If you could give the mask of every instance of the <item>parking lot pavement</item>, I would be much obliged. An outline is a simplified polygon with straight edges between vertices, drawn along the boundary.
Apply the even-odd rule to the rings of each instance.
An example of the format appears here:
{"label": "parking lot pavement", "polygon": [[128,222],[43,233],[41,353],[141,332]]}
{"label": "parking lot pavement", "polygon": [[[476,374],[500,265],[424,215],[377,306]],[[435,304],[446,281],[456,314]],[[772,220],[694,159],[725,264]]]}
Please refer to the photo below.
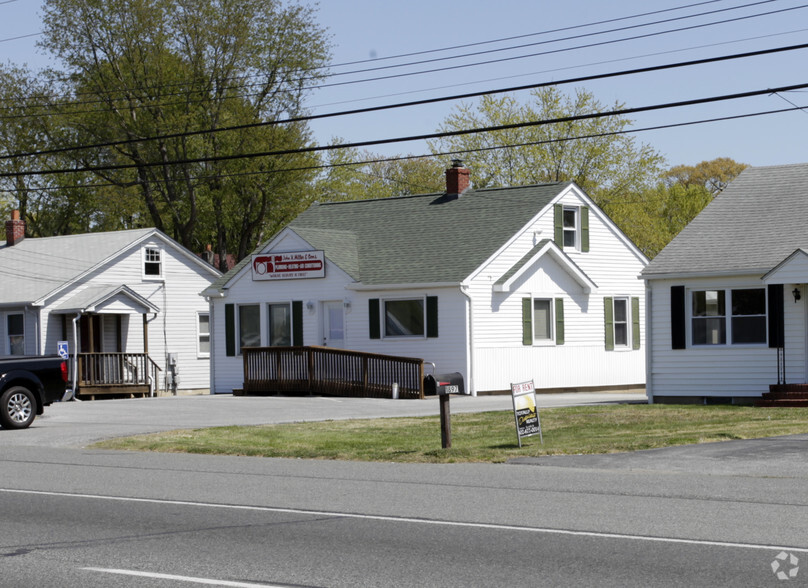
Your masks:
{"label": "parking lot pavement", "polygon": [[[251,425],[293,422],[435,415],[439,414],[439,403],[436,396],[421,400],[401,400],[362,398],[256,396],[201,395],[171,397],[55,403],[45,409],[45,414],[37,418],[29,429],[17,431],[0,429],[0,446],[31,446],[82,447],[101,439],[172,430],[234,425]],[[638,394],[611,394],[576,393],[537,395],[539,408],[625,402],[646,402],[645,396]],[[451,396],[450,409],[452,413],[479,412],[513,409],[510,395],[476,397]]]}

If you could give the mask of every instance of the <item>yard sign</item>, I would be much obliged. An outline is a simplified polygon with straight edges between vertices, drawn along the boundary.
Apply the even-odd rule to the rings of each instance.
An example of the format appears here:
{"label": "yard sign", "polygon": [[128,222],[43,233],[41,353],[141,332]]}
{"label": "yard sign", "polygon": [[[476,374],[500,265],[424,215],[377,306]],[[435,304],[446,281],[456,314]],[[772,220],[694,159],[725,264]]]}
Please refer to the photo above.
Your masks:
{"label": "yard sign", "polygon": [[532,380],[526,382],[511,384],[513,405],[519,445],[521,447],[521,438],[538,434],[543,445],[543,438],[539,413],[536,402],[534,382]]}

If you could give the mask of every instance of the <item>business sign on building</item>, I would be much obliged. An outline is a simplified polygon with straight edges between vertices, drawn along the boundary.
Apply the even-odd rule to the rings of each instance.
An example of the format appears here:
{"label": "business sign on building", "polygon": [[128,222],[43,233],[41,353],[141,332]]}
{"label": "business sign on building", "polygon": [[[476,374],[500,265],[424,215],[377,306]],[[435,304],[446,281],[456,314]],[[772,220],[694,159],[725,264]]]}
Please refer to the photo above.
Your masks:
{"label": "business sign on building", "polygon": [[321,278],[325,276],[325,260],[324,251],[306,251],[302,252],[271,253],[252,255],[252,278],[256,281],[271,280],[294,279]]}

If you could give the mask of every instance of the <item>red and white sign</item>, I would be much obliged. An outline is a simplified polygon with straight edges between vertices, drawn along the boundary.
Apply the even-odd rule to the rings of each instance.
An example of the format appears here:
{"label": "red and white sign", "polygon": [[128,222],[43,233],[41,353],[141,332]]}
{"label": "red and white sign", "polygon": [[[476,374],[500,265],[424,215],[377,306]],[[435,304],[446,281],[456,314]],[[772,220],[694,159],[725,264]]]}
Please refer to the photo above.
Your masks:
{"label": "red and white sign", "polygon": [[306,251],[302,252],[270,253],[252,255],[252,277],[254,281],[269,280],[292,279],[320,278],[325,276],[325,257],[323,251]]}

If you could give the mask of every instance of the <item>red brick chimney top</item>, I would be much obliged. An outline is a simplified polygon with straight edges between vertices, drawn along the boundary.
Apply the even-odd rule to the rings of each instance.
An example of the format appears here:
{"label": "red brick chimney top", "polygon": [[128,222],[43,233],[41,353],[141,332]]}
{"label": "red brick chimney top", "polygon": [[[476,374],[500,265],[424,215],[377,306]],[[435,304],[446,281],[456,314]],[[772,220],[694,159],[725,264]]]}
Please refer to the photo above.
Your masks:
{"label": "red brick chimney top", "polygon": [[446,190],[447,194],[456,194],[460,195],[470,187],[469,172],[468,168],[464,168],[461,160],[456,159],[452,161],[452,166],[446,170]]}
{"label": "red brick chimney top", "polygon": [[20,219],[20,214],[19,210],[13,210],[11,220],[6,221],[5,225],[6,235],[6,246],[13,246],[24,239],[26,225],[25,221]]}

